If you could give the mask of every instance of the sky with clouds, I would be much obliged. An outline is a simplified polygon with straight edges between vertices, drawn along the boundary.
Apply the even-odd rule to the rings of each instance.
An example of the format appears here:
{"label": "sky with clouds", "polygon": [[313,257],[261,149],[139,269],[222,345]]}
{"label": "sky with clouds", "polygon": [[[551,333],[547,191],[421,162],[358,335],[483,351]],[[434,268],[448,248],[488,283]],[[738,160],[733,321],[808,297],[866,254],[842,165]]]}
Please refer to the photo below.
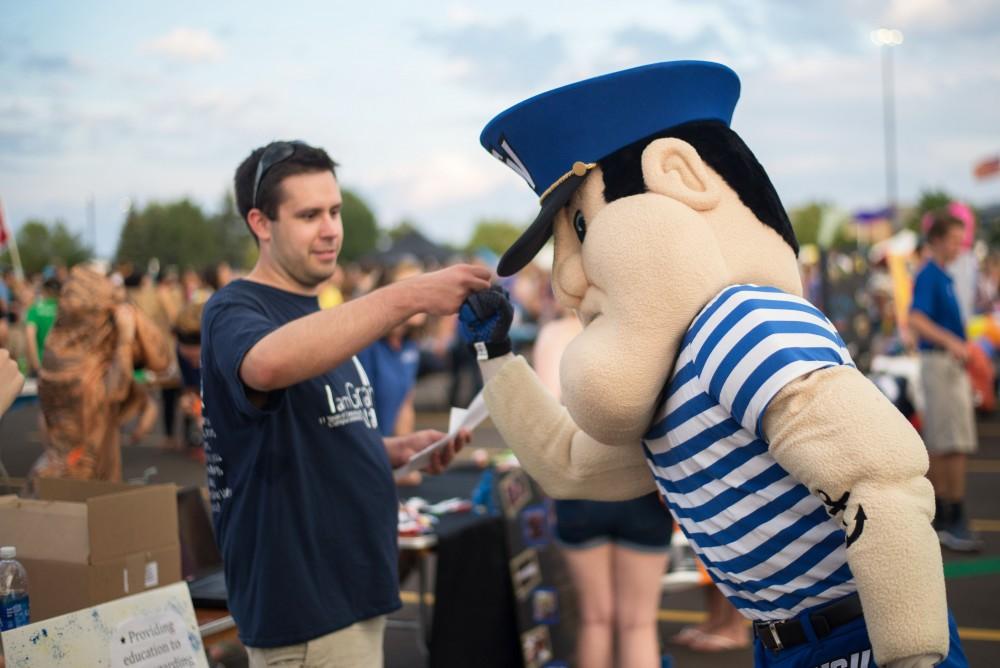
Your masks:
{"label": "sky with clouds", "polygon": [[15,229],[30,217],[62,218],[89,241],[85,203],[93,196],[97,223],[97,250],[106,256],[114,252],[125,204],[190,196],[209,210],[216,210],[236,167],[252,148],[276,138],[302,138],[326,148],[340,164],[340,181],[368,199],[383,227],[410,218],[433,239],[464,244],[478,219],[502,217],[525,224],[537,210],[537,200],[521,179],[478,146],[479,131],[495,113],[533,94],[583,78],[660,60],[703,59],[724,62],[740,74],[743,90],[732,124],[761,160],[788,208],[819,198],[849,209],[880,206],[885,200],[880,54],[869,33],[883,24],[902,30],[906,41],[894,50],[900,198],[910,202],[925,188],[943,188],[977,205],[1000,202],[1000,179],[976,182],[971,173],[974,162],[1000,152],[1000,5],[992,0],[818,0],[804,4],[787,0],[693,2],[637,0],[616,7],[601,1],[472,3],[383,1],[344,3],[290,0],[283,2],[39,2],[4,3],[0,19],[0,198]]}

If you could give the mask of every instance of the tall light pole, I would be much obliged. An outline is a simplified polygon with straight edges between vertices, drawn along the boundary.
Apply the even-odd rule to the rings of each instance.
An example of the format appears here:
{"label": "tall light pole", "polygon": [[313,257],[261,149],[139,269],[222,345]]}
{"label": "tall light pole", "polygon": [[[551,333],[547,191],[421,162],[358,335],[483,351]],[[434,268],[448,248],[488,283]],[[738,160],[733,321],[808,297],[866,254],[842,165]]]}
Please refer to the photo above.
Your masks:
{"label": "tall light pole", "polygon": [[897,173],[893,76],[892,47],[903,43],[903,33],[897,29],[879,28],[871,33],[872,42],[880,46],[882,65],[884,139],[887,204],[889,208],[893,230],[897,230],[899,226],[899,218],[897,210]]}

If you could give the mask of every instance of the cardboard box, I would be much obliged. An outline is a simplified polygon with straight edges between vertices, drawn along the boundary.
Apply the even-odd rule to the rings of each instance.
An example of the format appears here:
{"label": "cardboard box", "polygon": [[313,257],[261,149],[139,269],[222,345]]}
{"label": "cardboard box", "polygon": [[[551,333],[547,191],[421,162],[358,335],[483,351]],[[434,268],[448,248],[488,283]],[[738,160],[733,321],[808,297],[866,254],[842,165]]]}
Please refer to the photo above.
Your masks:
{"label": "cardboard box", "polygon": [[23,499],[12,496],[0,497],[0,543],[17,546],[17,559],[24,564],[28,574],[32,623],[131,594],[179,581],[181,573],[175,486],[171,484],[142,486],[108,483],[42,479],[37,481],[39,500]]}

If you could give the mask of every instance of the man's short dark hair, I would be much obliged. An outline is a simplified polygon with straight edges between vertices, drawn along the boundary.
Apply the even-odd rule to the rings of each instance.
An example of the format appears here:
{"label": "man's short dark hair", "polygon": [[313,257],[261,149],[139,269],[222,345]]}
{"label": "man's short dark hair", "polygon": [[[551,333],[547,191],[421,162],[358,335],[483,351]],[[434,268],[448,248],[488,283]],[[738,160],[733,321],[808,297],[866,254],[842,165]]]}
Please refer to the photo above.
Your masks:
{"label": "man's short dark hair", "polygon": [[42,284],[42,288],[49,293],[53,295],[58,295],[61,289],[61,283],[58,278],[50,277],[45,280]]}
{"label": "man's short dark hair", "polygon": [[946,211],[936,211],[932,213],[932,221],[927,231],[926,236],[928,243],[933,243],[947,236],[953,228],[960,228],[964,229],[964,223]]}
{"label": "man's short dark hair", "polygon": [[142,273],[134,269],[130,273],[126,274],[123,279],[123,283],[126,288],[135,288],[140,287],[143,277]]}
{"label": "man's short dark hair", "polygon": [[[264,174],[258,187],[257,196],[257,206],[269,219],[274,220],[283,196],[280,185],[286,177],[304,173],[330,171],[335,177],[337,164],[323,149],[299,143],[291,156],[271,166]],[[258,163],[270,144],[256,149],[240,164],[235,173],[234,184],[237,208],[248,227],[247,216],[254,206],[253,199],[254,182]]]}
{"label": "man's short dark hair", "polygon": [[772,228],[784,239],[797,255],[799,248],[790,220],[768,176],[749,148],[737,134],[723,123],[716,121],[696,121],[676,126],[633,143],[598,161],[603,171],[605,187],[604,197],[607,202],[648,191],[642,174],[641,155],[647,145],[658,138],[673,137],[689,143],[706,163],[734,190],[741,200],[763,224]]}

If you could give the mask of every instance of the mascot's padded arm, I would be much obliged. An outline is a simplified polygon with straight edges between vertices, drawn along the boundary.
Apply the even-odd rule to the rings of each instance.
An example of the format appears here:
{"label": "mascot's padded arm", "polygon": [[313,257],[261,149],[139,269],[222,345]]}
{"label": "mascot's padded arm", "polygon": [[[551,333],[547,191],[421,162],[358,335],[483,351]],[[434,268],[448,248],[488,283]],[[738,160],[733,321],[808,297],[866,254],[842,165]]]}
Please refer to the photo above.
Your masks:
{"label": "mascot's padded arm", "polygon": [[763,428],[772,456],[785,469],[819,496],[846,526],[848,563],[856,581],[877,665],[928,667],[948,654],[949,637],[943,570],[939,544],[931,523],[934,511],[932,486],[924,476],[929,465],[926,450],[915,430],[870,381],[853,367],[839,366],[816,371],[788,384],[775,397],[764,414]]}
{"label": "mascot's padded arm", "polygon": [[514,451],[525,470],[554,498],[581,498],[604,501],[615,501],[632,499],[654,491],[655,485],[639,443],[634,446],[608,446],[593,439],[578,428],[567,411],[542,384],[522,356],[507,355],[480,363],[485,383],[484,397],[492,419],[504,440]]}

